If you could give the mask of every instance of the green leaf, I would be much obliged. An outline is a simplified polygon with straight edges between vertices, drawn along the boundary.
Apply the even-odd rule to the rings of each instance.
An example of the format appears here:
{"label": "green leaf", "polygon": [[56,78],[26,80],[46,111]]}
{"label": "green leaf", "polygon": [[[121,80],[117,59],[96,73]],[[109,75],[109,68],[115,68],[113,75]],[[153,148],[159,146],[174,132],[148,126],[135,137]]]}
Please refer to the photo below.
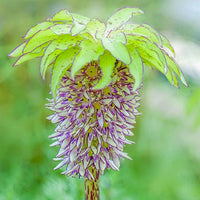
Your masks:
{"label": "green leaf", "polygon": [[13,66],[18,66],[18,65],[23,63],[24,62],[30,60],[34,58],[41,57],[43,54],[45,49],[43,48],[41,51],[36,53],[37,52],[22,54],[24,55],[20,56]]}
{"label": "green leaf", "polygon": [[164,74],[170,83],[175,86],[178,87],[177,82],[177,78],[172,72],[171,68],[169,66],[167,73],[164,73],[163,67],[162,66],[159,60],[158,60],[154,57],[152,57],[151,53],[148,52],[144,52],[143,55],[142,59],[144,64],[150,67],[154,67]]}
{"label": "green leaf", "polygon": [[125,34],[123,34],[125,33],[120,30],[116,30],[118,31],[112,31],[110,35],[109,34],[109,38],[110,38],[115,41],[120,42],[123,44],[126,44],[127,43],[127,39]]}
{"label": "green leaf", "polygon": [[51,82],[51,91],[54,98],[56,97],[57,86],[58,86],[62,77],[66,71],[67,70],[69,69],[72,63],[75,56],[79,49],[78,47],[71,47],[62,53],[57,57],[53,68]]}
{"label": "green leaf", "polygon": [[133,46],[128,46],[128,49],[130,53],[132,61],[131,64],[128,65],[129,69],[130,72],[133,77],[134,77],[135,81],[133,89],[134,90],[138,89],[141,85],[143,80],[144,68],[143,63],[141,59],[140,55],[135,47],[132,45]]}
{"label": "green leaf", "polygon": [[[175,53],[173,48],[167,38],[161,34],[150,25],[146,24],[144,24],[140,25],[131,23],[132,24],[126,24],[119,28],[126,34],[129,35],[133,34],[131,35],[141,34],[140,36],[148,38],[151,41],[156,43],[160,46],[163,47],[163,46],[168,48],[173,54],[175,57]],[[129,40],[128,43],[133,41]]]}
{"label": "green leaf", "polygon": [[[133,29],[130,33],[130,31],[128,32],[125,31],[126,34],[129,34],[133,33],[131,34],[139,33],[143,35],[143,36],[150,37],[149,39],[153,42],[157,43],[158,45],[162,47],[164,46],[168,48],[173,54],[174,56],[175,54],[174,50],[167,38],[161,34],[155,29],[150,25],[148,24],[143,24],[141,25],[140,25],[134,28]],[[135,26],[134,24],[133,28]],[[127,28],[129,28],[128,26]]]}
{"label": "green leaf", "polygon": [[90,20],[89,18],[76,14],[72,13],[71,16],[72,14],[73,22],[73,26],[71,30],[71,32],[72,36],[76,35],[83,31],[84,30],[85,30],[87,24]]}
{"label": "green leaf", "polygon": [[[148,59],[154,59],[156,60],[158,64],[152,66],[154,67],[161,71],[162,73],[166,74],[168,70],[168,66],[166,60],[163,50],[159,48],[159,47],[156,43],[152,43],[149,39],[139,36],[132,36],[131,39],[132,39],[132,43],[137,49],[140,54],[141,58],[146,60],[145,56],[146,56],[145,52],[146,53],[151,57]],[[128,42],[129,44],[131,43],[129,42]],[[128,40],[130,39],[129,37]],[[148,63],[148,60],[147,61]]]}
{"label": "green leaf", "polygon": [[169,82],[174,86],[178,88],[179,88],[179,86],[178,82],[177,77],[170,67],[169,68],[169,69],[166,75],[165,75]]}
{"label": "green leaf", "polygon": [[154,42],[160,46],[162,46],[162,42],[160,34],[152,27],[150,25],[146,24],[143,24],[139,26],[134,29],[133,30],[132,32],[133,34],[138,33],[144,36],[148,37],[151,42]]}
{"label": "green leaf", "polygon": [[97,42],[99,41],[95,40],[89,32],[84,31],[81,33],[77,35],[81,36],[83,39],[81,40],[91,40],[93,42]]}
{"label": "green leaf", "polygon": [[75,21],[72,28],[71,29],[71,35],[74,36],[78,34],[83,31],[86,27],[87,26],[83,24],[79,24],[79,23]]}
{"label": "green leaf", "polygon": [[90,20],[90,19],[81,15],[75,14],[73,13],[71,14],[73,18],[73,26],[71,30],[72,36],[73,36],[78,34],[84,30],[85,30],[87,24]]}
{"label": "green leaf", "polygon": [[50,43],[46,49],[43,56],[41,60],[40,67],[40,71],[43,78],[44,80],[46,72],[46,71],[49,65],[55,60],[57,55],[58,55],[63,51],[69,48],[69,46],[74,46],[83,38],[77,37],[73,37],[70,35],[61,35],[60,37]]}
{"label": "green leaf", "polygon": [[105,29],[105,24],[100,21],[101,20],[96,19],[94,20],[92,20],[87,24],[86,29],[85,31],[89,33],[95,40],[98,39],[97,35],[100,34],[101,36],[102,37],[104,33]]}
{"label": "green leaf", "polygon": [[24,39],[28,39],[33,36],[33,35],[39,31],[42,31],[54,25],[52,22],[48,22],[44,21],[46,22],[42,22],[38,24],[35,26],[34,26],[27,31],[24,37]]}
{"label": "green leaf", "polygon": [[182,84],[183,83],[187,88],[188,86],[187,82],[181,70],[175,60],[172,58],[166,53],[165,54],[165,55],[168,65],[178,76],[181,80]]}
{"label": "green leaf", "polygon": [[73,63],[71,70],[71,76],[73,80],[75,75],[82,67],[83,67],[88,63],[90,63],[92,61],[98,60],[99,56],[103,54],[104,50],[101,44],[94,42],[93,42],[89,40],[83,40],[80,45],[81,49],[77,55],[76,56]]}
{"label": "green leaf", "polygon": [[100,56],[99,60],[99,64],[102,71],[103,76],[99,82],[98,82],[96,86],[93,87],[94,91],[95,90],[101,89],[109,85],[112,79],[111,80],[111,75],[112,75],[115,64],[116,59],[113,57],[109,51],[105,51],[105,53],[101,56]]}
{"label": "green leaf", "polygon": [[169,41],[165,36],[161,34],[160,37],[161,35],[161,39],[164,47],[167,47],[173,54],[173,56],[175,56],[175,52]]}
{"label": "green leaf", "polygon": [[64,10],[62,10],[59,12],[55,14],[51,20],[52,21],[71,21],[72,22],[73,21],[72,16],[65,8]]}
{"label": "green leaf", "polygon": [[139,26],[141,25],[134,23],[128,23],[130,24],[125,24],[120,27],[119,30],[121,30],[126,33],[132,33],[133,30]]}
{"label": "green leaf", "polygon": [[[160,49],[159,48],[156,44],[152,43],[152,44],[145,41],[139,40],[137,43],[135,40],[134,44],[137,49],[139,52],[145,64],[152,66],[156,68],[163,73],[172,84],[173,85],[177,87],[178,87],[178,81],[176,75],[177,74],[185,86],[188,86],[184,76],[178,65],[176,63],[174,59],[170,57],[169,56],[164,50]],[[168,69],[167,71],[164,69]],[[166,62],[166,66],[165,64]]]}
{"label": "green leaf", "polygon": [[12,51],[7,55],[10,57],[18,57],[22,55],[23,54],[23,50],[26,44],[26,42],[24,42],[18,46]]}
{"label": "green leaf", "polygon": [[71,14],[72,16],[74,21],[78,22],[79,24],[86,25],[90,20],[90,19],[84,16],[78,14],[72,13]]}
{"label": "green leaf", "polygon": [[[144,64],[150,67],[154,67],[164,74],[170,83],[175,86],[178,87],[178,83],[176,75],[174,74],[170,66],[168,66],[168,69],[167,74],[164,70],[164,67],[158,56],[157,52],[150,49],[146,49],[146,51],[144,51],[141,49],[137,49],[139,52]],[[139,51],[140,50],[142,51]]]}
{"label": "green leaf", "polygon": [[72,26],[67,24],[58,24],[60,25],[55,25],[51,27],[50,28],[51,31],[57,35],[66,34],[70,34],[70,33]]}
{"label": "green leaf", "polygon": [[58,35],[57,35],[49,29],[46,30],[42,31],[41,31],[37,33],[31,38],[30,39],[27,43],[24,49],[24,53],[27,53],[32,51],[38,47],[39,46],[51,40],[58,38]]}
{"label": "green leaf", "polygon": [[45,79],[46,72],[49,66],[50,67],[51,67],[57,56],[63,52],[63,50],[57,49],[55,49],[52,53],[48,54],[47,58],[45,55],[45,59],[46,59],[44,63],[43,64],[43,60],[44,54],[43,57],[41,58],[40,65],[40,72],[43,79]]}
{"label": "green leaf", "polygon": [[121,26],[130,20],[133,16],[143,14],[143,10],[142,12],[139,8],[131,7],[124,7],[126,8],[122,8],[118,10],[112,15],[108,18],[106,28],[105,34],[106,36],[112,31],[116,30]]}
{"label": "green leaf", "polygon": [[126,64],[130,64],[131,60],[128,50],[125,45],[124,45],[120,42],[113,40],[109,38],[102,37],[101,39],[103,47],[107,50],[110,51],[111,54],[117,59],[125,63]]}

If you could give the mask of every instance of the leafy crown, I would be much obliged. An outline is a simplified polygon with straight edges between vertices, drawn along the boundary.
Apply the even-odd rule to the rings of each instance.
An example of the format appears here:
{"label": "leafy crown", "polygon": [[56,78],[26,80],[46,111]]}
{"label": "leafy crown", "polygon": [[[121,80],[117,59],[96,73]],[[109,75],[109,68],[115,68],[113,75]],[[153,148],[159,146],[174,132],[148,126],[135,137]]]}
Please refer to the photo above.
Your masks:
{"label": "leafy crown", "polygon": [[188,86],[184,76],[174,59],[174,50],[167,38],[160,34],[151,26],[147,24],[141,24],[131,23],[130,19],[137,15],[144,14],[139,8],[131,7],[126,7],[118,10],[108,18],[105,24],[98,19],[90,19],[74,13],[70,13],[66,10],[62,10],[56,14],[51,18],[49,18],[33,27],[28,30],[24,37],[25,41],[12,51],[9,55],[11,57],[19,57],[13,66],[17,66],[24,62],[37,57],[41,57],[40,66],[40,72],[44,80],[47,68],[52,67],[51,84],[51,90],[54,98],[56,95],[57,88],[62,77],[66,71],[70,69],[72,80],[78,71],[88,63],[97,60],[102,71],[102,79],[92,88],[96,90],[104,88],[111,82],[111,77],[116,61],[123,63],[128,67],[130,72],[135,79],[134,90],[141,86],[144,70],[144,64],[149,67],[155,68],[164,74],[172,85],[179,87],[177,76],[179,77],[183,84]]}

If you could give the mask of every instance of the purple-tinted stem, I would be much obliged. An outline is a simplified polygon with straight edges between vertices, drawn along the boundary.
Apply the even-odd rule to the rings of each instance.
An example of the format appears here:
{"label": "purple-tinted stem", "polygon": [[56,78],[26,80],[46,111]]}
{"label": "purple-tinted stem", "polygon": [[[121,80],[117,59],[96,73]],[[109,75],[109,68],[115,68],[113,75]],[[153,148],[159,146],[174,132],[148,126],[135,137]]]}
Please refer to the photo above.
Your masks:
{"label": "purple-tinted stem", "polygon": [[98,171],[93,167],[92,166],[90,173],[91,171],[92,176],[93,174],[93,178],[92,180],[88,180],[86,177],[85,181],[85,200],[100,200],[99,182],[99,171]]}

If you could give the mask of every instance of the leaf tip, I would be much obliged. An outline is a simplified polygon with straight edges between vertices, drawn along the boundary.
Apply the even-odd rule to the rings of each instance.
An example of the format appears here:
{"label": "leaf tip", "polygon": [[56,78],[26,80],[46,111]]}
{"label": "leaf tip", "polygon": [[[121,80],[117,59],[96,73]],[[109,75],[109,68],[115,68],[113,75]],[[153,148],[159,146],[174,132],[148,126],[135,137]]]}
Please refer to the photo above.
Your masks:
{"label": "leaf tip", "polygon": [[70,76],[73,81],[75,78],[75,71],[73,70],[72,69],[71,67]]}
{"label": "leaf tip", "polygon": [[12,52],[11,52],[6,56],[9,57],[13,57],[12,54]]}

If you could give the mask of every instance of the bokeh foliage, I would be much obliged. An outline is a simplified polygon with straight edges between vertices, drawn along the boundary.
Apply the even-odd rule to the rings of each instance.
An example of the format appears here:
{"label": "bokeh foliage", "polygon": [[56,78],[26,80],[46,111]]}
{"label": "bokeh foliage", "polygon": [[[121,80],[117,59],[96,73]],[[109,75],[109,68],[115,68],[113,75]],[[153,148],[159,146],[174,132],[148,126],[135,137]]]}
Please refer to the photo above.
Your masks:
{"label": "bokeh foliage", "polygon": [[[136,20],[149,23],[159,30],[173,28],[170,22],[162,13],[160,0],[134,1],[127,0],[123,1],[119,0],[115,1],[111,0],[97,1],[86,0],[80,1],[67,1],[61,0],[57,1],[47,0],[42,1],[36,0],[27,1],[23,0],[14,1],[8,0],[1,0],[0,5],[0,99],[0,143],[1,147],[0,156],[0,200],[23,200],[27,199],[52,200],[56,198],[74,200],[83,199],[83,180],[67,178],[52,170],[56,166],[52,159],[56,151],[48,146],[52,142],[47,138],[54,128],[45,118],[49,113],[44,107],[46,97],[49,97],[49,80],[43,82],[39,74],[38,61],[31,61],[18,68],[12,68],[13,60],[8,59],[7,55],[20,41],[19,36],[23,36],[27,29],[63,8],[90,17],[100,16],[104,19],[120,7],[127,6],[136,6],[145,11],[145,15]],[[124,161],[119,172],[109,171],[101,179],[101,193],[102,199],[131,200],[169,200],[173,199],[180,200],[200,200],[200,193],[199,189],[200,179],[199,135],[198,108],[198,96],[199,86],[190,81],[190,89],[182,88],[178,90],[169,85],[160,73],[147,71],[143,88],[141,92],[142,98],[140,110],[143,116],[138,117],[133,139],[137,143],[126,149],[133,158],[133,161]]]}

